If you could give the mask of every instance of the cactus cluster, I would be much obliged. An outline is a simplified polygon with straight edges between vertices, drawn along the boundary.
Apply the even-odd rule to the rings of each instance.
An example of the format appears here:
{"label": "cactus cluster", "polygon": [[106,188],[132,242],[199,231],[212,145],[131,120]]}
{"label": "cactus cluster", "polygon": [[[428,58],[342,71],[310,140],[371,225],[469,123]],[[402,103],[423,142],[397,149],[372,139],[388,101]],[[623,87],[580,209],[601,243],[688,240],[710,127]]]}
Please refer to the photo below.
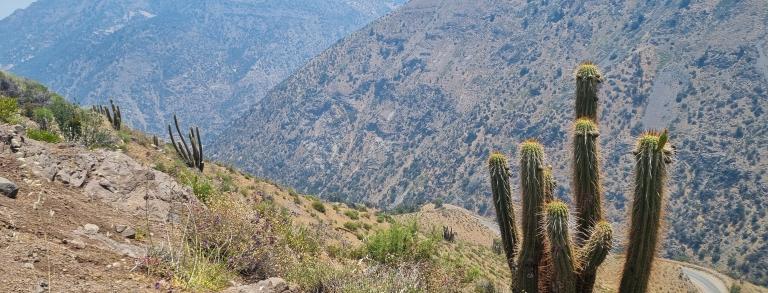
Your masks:
{"label": "cactus cluster", "polygon": [[457,234],[453,229],[447,226],[443,226],[443,239],[448,242],[454,242],[456,238]]}
{"label": "cactus cluster", "polygon": [[110,99],[110,106],[96,105],[92,105],[92,110],[105,116],[111,124],[112,128],[116,130],[120,130],[122,125],[122,117],[120,107],[116,105],[112,99]]}
{"label": "cactus cluster", "polygon": [[[572,187],[575,210],[573,221],[567,204],[553,196],[556,185],[551,167],[547,166],[543,146],[532,138],[520,144],[520,180],[522,217],[521,221],[522,235],[518,235],[509,179],[511,174],[506,157],[498,152],[491,153],[488,163],[493,200],[501,233],[501,242],[513,279],[513,292],[593,292],[597,270],[612,248],[613,234],[611,226],[604,218],[602,203],[598,116],[598,91],[603,76],[595,64],[584,62],[575,72],[576,86],[575,120],[572,131]],[[649,131],[640,136],[636,147],[634,191],[627,254],[619,292],[630,293],[646,291],[652,263],[659,239],[659,232],[664,202],[667,167],[672,157],[672,149],[667,143],[668,133]],[[574,231],[569,230],[575,224]]]}
{"label": "cactus cluster", "polygon": [[180,129],[177,117],[174,113],[174,117],[173,115],[175,125],[179,138],[179,142],[176,141],[170,124],[168,127],[168,132],[172,143],[177,153],[187,165],[188,167],[197,169],[202,172],[204,168],[203,151],[199,129],[198,127],[190,128],[188,136],[191,146],[191,150],[188,146]]}

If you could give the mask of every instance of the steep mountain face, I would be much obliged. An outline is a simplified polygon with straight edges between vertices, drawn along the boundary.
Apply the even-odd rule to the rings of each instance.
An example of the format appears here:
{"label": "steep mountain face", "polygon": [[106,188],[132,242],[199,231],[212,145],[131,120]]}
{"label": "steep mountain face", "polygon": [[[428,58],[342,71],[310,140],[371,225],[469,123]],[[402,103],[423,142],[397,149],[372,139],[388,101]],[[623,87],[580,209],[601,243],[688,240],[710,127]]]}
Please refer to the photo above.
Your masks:
{"label": "steep mountain face", "polygon": [[[485,160],[493,149],[516,155],[516,144],[531,136],[543,141],[559,182],[558,197],[569,199],[570,132],[574,91],[573,70],[581,60],[594,60],[603,70],[607,81],[602,86],[601,119],[606,195],[605,209],[619,230],[623,230],[633,169],[630,155],[636,135],[646,128],[669,128],[678,151],[670,187],[665,256],[704,263],[764,284],[768,283],[768,238],[766,204],[768,193],[768,121],[764,112],[768,109],[768,44],[766,40],[768,10],[765,1],[708,0],[704,1],[472,1],[414,0],[394,12],[336,44],[279,85],[215,140],[215,158],[231,161],[248,170],[335,200],[366,201],[382,206],[420,203],[440,198],[483,213],[492,213]],[[512,173],[517,179],[518,169],[513,162]]]}
{"label": "steep mountain face", "polygon": [[262,97],[264,93],[312,57],[342,37],[396,7],[403,0],[309,0],[287,1],[278,0],[172,1],[117,1],[38,0],[26,9],[17,12],[0,22],[0,67],[46,83],[53,89],[81,104],[104,104],[111,96],[121,104],[128,123],[137,129],[161,131],[172,114],[176,112],[184,119],[211,130]]}

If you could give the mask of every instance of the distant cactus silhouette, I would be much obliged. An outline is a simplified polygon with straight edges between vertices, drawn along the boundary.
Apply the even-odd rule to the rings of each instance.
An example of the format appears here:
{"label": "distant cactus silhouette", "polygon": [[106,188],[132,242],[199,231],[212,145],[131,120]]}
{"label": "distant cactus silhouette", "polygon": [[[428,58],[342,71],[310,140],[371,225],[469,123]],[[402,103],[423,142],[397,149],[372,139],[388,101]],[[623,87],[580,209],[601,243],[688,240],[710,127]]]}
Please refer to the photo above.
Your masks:
{"label": "distant cactus silhouette", "polygon": [[443,226],[443,239],[446,241],[450,242],[454,242],[457,235],[457,233],[451,228],[447,226]]}
{"label": "distant cactus silhouette", "polygon": [[172,143],[177,153],[187,165],[188,167],[195,168],[202,172],[204,168],[203,151],[199,129],[198,127],[190,127],[190,131],[188,135],[191,145],[191,150],[188,146],[180,129],[177,117],[174,113],[174,122],[180,141],[181,142],[176,142],[172,130],[171,125],[168,125],[168,132]]}
{"label": "distant cactus silhouette", "polygon": [[[502,237],[502,242],[514,280],[513,292],[593,292],[597,270],[611,250],[613,233],[611,226],[604,218],[602,204],[602,190],[600,164],[601,158],[598,141],[599,129],[597,122],[598,106],[597,92],[603,76],[595,64],[586,61],[576,69],[576,121],[573,128],[573,143],[572,186],[576,206],[573,237],[569,228],[570,223],[568,205],[554,197],[556,186],[551,167],[545,166],[545,156],[543,146],[531,138],[520,145],[520,168],[523,239],[517,237],[509,180],[510,175],[506,157],[497,151],[491,154],[489,161],[489,168],[494,205]],[[620,292],[645,292],[658,239],[665,193],[666,166],[672,159],[672,150],[667,144],[668,134],[664,132],[647,132],[639,138],[636,150],[635,189],[627,255]]]}
{"label": "distant cactus silhouette", "polygon": [[111,125],[114,130],[120,130],[122,125],[122,116],[121,111],[119,106],[115,105],[114,101],[110,98],[111,112],[109,107],[101,105],[93,105],[92,110],[106,116]]}

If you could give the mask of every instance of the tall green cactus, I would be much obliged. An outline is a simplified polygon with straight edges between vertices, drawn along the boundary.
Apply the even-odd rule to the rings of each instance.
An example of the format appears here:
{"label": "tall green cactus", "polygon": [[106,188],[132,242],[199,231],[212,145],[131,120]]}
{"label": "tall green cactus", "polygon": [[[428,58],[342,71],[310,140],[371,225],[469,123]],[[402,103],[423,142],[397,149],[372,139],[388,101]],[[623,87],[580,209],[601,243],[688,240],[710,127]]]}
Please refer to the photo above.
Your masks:
{"label": "tall green cactus", "polygon": [[544,258],[544,246],[545,238],[543,234],[539,232],[539,227],[543,220],[543,208],[546,196],[547,187],[544,183],[545,174],[543,145],[533,140],[528,140],[521,145],[521,157],[520,155],[523,218],[522,216],[523,238],[520,253],[520,260],[517,275],[518,289],[528,292],[534,292],[539,285],[539,279],[540,275],[539,268]]}
{"label": "tall green cactus", "polygon": [[566,204],[558,200],[547,204],[545,212],[546,214],[544,225],[545,231],[548,241],[549,251],[551,259],[550,283],[552,284],[552,291],[556,292],[571,293],[575,293],[576,289],[575,285],[578,265],[568,228],[568,223],[569,219],[568,212],[568,208]]}
{"label": "tall green cactus", "polygon": [[620,287],[620,291],[625,293],[646,292],[653,261],[659,238],[659,230],[662,218],[663,205],[666,196],[667,164],[671,162],[671,149],[667,144],[668,135],[666,131],[662,133],[654,132],[648,132],[642,135],[636,146],[635,153],[635,170],[634,195],[631,216],[629,239],[626,260]]}
{"label": "tall green cactus", "polygon": [[[510,175],[505,157],[499,153],[493,153],[489,161],[489,166],[494,203],[509,265],[515,282],[513,288],[515,292],[592,292],[598,268],[611,250],[613,233],[611,226],[604,218],[602,205],[601,158],[598,141],[599,129],[597,121],[598,103],[597,93],[603,77],[596,65],[588,62],[580,65],[575,74],[576,84],[576,119],[573,129],[573,145],[572,186],[576,208],[575,235],[573,241],[569,227],[569,214],[567,204],[554,198],[556,184],[550,167],[545,167],[545,156],[542,145],[534,140],[527,140],[520,145],[520,169],[523,235],[518,239],[514,221],[514,215],[508,179]],[[671,150],[666,144],[668,137],[666,133],[649,132],[640,137],[636,152],[635,193],[630,230],[630,241],[620,292],[644,292],[658,238],[666,175],[666,164],[671,161]],[[515,245],[521,243],[518,252]]]}
{"label": "tall green cactus", "polygon": [[508,265],[513,274],[516,272],[516,264],[514,260],[517,252],[518,235],[515,224],[514,209],[512,205],[511,189],[509,181],[510,176],[509,169],[506,157],[500,153],[493,153],[490,158],[488,163],[490,174],[494,205],[497,211],[497,222],[500,228],[502,245],[506,254]]}
{"label": "tall green cactus", "polygon": [[191,150],[188,146],[180,129],[177,117],[174,113],[173,118],[180,142],[176,142],[171,126],[172,125],[168,125],[168,132],[172,143],[177,153],[186,164],[188,167],[195,168],[202,172],[204,168],[203,151],[199,129],[198,127],[191,128],[188,135],[191,145]]}
{"label": "tall green cactus", "polygon": [[576,81],[576,107],[575,109],[576,119],[585,117],[597,122],[598,96],[599,85],[603,82],[602,74],[596,65],[590,62],[583,62],[578,68],[575,75]]}

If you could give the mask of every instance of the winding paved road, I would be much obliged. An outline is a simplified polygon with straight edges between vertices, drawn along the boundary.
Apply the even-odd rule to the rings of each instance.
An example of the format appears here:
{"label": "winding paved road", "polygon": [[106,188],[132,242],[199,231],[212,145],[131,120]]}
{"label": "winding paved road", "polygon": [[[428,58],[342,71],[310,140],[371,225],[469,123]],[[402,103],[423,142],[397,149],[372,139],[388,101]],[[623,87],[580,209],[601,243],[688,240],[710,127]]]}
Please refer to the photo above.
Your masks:
{"label": "winding paved road", "polygon": [[695,286],[699,288],[701,292],[708,293],[728,293],[726,286],[719,278],[707,272],[686,267],[681,267],[683,273],[688,276],[691,281]]}

